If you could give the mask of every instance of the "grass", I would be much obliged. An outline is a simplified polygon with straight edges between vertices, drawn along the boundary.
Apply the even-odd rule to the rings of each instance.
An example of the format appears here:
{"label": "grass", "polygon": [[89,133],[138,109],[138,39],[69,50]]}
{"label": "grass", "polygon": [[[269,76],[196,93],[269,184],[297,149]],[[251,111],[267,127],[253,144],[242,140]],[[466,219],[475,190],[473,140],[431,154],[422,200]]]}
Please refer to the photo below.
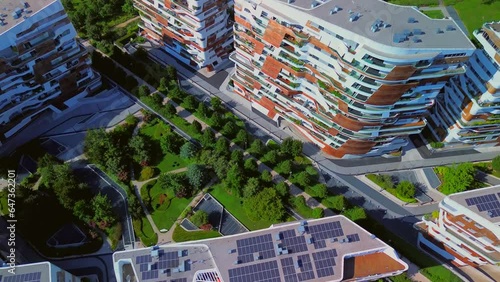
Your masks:
{"label": "grass", "polygon": [[[141,197],[145,202],[149,198],[151,202],[150,205],[153,209],[151,215],[155,224],[158,229],[170,229],[187,205],[191,202],[192,198],[177,198],[170,189],[163,189],[157,181],[153,180],[144,185],[141,189]],[[162,205],[159,204],[160,198],[165,193],[167,196]]]}
{"label": "grass", "polygon": [[409,6],[420,6],[418,7],[425,6],[438,6],[439,3],[438,0],[389,0],[388,2],[392,3],[393,4]]}
{"label": "grass", "polygon": [[308,204],[302,204],[302,202],[298,200],[295,200],[298,198],[292,198],[290,201],[290,203],[294,211],[296,212],[304,218],[315,218],[314,214],[313,213],[313,209],[308,206],[306,205]]}
{"label": "grass", "polygon": [[369,174],[365,175],[368,179],[383,189],[399,199],[407,203],[415,203],[418,201],[414,198],[407,198],[400,196],[397,192],[396,188],[392,187],[387,187],[385,184],[385,183],[378,181],[377,176],[374,174]]}
{"label": "grass", "polygon": [[6,189],[1,191],[0,192],[0,210],[2,215],[6,215],[9,213],[8,210],[9,207],[8,206],[7,190]]}
{"label": "grass", "polygon": [[243,199],[232,195],[227,192],[223,184],[218,184],[211,187],[210,194],[215,198],[235,217],[244,225],[250,230],[254,230],[263,229],[270,227],[274,222],[261,220],[259,221],[253,221],[248,217],[246,213],[242,208]]}
{"label": "grass", "polygon": [[429,18],[436,19],[443,19],[444,17],[444,15],[441,10],[428,10],[424,11],[420,11],[423,13],[429,17]]}
{"label": "grass", "polygon": [[494,171],[492,167],[491,160],[490,162],[486,162],[476,163],[473,164],[476,169],[488,174],[490,174],[496,177],[499,177],[500,179],[500,171],[495,170]]}
{"label": "grass", "polygon": [[206,239],[219,237],[222,235],[218,232],[213,230],[205,231],[204,230],[198,231],[187,231],[178,225],[176,225],[174,230],[172,239],[176,242],[184,242],[189,241]]}
{"label": "grass", "polygon": [[114,225],[106,230],[106,233],[111,246],[112,250],[115,250],[117,246],[120,241],[122,233],[122,226],[119,222]]}
{"label": "grass", "polygon": [[500,20],[500,1],[488,1],[492,3],[490,4],[483,3],[483,0],[444,0],[445,5],[453,5],[468,30],[470,37],[473,31],[482,27],[483,23],[487,22],[496,21]]}
{"label": "grass", "polygon": [[137,219],[133,219],[133,225],[135,233],[140,239],[142,243],[146,246],[152,246],[156,244],[158,240],[158,236],[154,231],[150,223],[146,217],[142,217],[141,220]]}

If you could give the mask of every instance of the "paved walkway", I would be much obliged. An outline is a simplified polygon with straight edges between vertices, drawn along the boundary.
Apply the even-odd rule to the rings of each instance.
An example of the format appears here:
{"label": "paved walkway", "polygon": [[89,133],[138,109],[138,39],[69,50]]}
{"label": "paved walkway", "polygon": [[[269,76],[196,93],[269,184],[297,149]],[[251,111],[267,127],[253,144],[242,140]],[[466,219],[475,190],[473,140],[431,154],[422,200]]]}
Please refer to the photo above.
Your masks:
{"label": "paved walkway", "polygon": [[444,0],[439,0],[439,6],[427,7],[419,7],[419,10],[425,11],[440,10],[443,14],[446,17],[450,17],[450,15],[443,1]]}
{"label": "paved walkway", "polygon": [[113,29],[117,28],[121,28],[126,26],[130,23],[138,19],[140,19],[140,16],[136,16],[136,17],[130,19],[113,27]]}

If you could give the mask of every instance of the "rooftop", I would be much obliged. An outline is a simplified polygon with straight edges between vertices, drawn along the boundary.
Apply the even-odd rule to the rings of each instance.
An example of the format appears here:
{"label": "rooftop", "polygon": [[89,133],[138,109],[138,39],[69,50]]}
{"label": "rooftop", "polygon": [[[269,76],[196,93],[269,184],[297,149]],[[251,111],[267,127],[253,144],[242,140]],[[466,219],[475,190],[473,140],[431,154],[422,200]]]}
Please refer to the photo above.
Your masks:
{"label": "rooftop", "polygon": [[262,0],[260,4],[273,11],[278,11],[282,14],[290,15],[287,5],[308,14],[312,22],[316,21],[310,16],[318,18],[351,32],[375,41],[381,44],[397,47],[406,48],[460,49],[467,48],[474,49],[474,46],[467,36],[452,19],[431,19],[422,13],[415,7],[395,5],[379,0]]}
{"label": "rooftop", "polygon": [[500,224],[500,186],[494,186],[492,187],[484,188],[453,194],[447,197],[454,201],[491,222],[498,225]]}
{"label": "rooftop", "polygon": [[25,1],[17,0],[2,0],[0,3],[0,34],[2,34],[18,24],[22,22],[27,18],[43,9],[45,7],[58,0],[23,0]]}
{"label": "rooftop", "polygon": [[[269,281],[301,281],[305,280],[324,281],[343,280],[345,270],[352,275],[358,274],[354,265],[345,265],[348,256],[374,250],[382,252],[388,250],[389,254],[393,253],[392,248],[343,216],[334,216],[321,219],[280,224],[267,229],[211,239],[182,243],[178,243],[118,252],[113,255],[117,275],[118,281],[127,281],[127,277],[134,281],[193,281],[195,277],[199,282],[208,277],[215,281],[217,277],[226,282],[257,281],[264,277]],[[383,260],[374,265],[380,266],[370,268],[368,275],[393,272],[406,269],[406,263],[386,255]]]}
{"label": "rooftop", "polygon": [[41,263],[36,263],[21,265],[16,265],[15,270],[15,274],[8,273],[9,267],[0,268],[0,281],[3,282],[31,281],[33,282],[40,281],[50,281],[51,265],[49,262],[39,262]]}

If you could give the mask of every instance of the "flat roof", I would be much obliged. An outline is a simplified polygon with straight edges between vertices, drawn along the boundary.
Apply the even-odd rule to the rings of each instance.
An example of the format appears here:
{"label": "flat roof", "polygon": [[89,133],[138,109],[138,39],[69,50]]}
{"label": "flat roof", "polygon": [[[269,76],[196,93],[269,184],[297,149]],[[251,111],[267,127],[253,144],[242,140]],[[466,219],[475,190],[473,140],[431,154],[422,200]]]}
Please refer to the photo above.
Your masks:
{"label": "flat roof", "polygon": [[0,281],[3,282],[31,281],[50,281],[51,265],[49,262],[41,262],[39,263],[35,263],[19,265],[15,265],[15,274],[12,274],[8,271],[9,267],[0,268]]}
{"label": "flat roof", "polygon": [[[263,276],[268,281],[300,281],[308,278],[318,282],[341,280],[344,272],[344,256],[370,251],[383,251],[392,248],[345,217],[340,215],[320,219],[279,224],[266,229],[211,239],[162,245],[149,248],[130,250],[113,253],[115,271],[122,271],[117,274],[125,282],[127,276],[138,281],[194,281],[195,276],[199,279],[216,275],[224,282],[259,281]],[[396,258],[394,262],[400,262],[402,270],[406,268],[405,263]],[[386,266],[376,271],[384,274]],[[117,268],[120,264],[124,269]]]}
{"label": "flat roof", "polygon": [[[467,48],[476,49],[468,37],[452,19],[431,19],[419,11],[416,7],[396,5],[379,0],[261,0],[261,4],[270,10],[286,14],[282,6],[289,6],[308,15],[312,22],[316,21],[312,17],[320,19],[344,29],[348,32],[352,32],[381,44],[397,47],[408,48],[460,49]],[[380,23],[377,28],[372,29],[376,22]],[[397,44],[399,38],[407,38]],[[293,20],[292,15],[286,15],[289,19]]]}
{"label": "flat roof", "polygon": [[[3,19],[3,23],[0,27],[0,34],[2,34],[18,24],[22,22],[27,18],[33,14],[38,12],[50,4],[59,0],[2,0],[0,3],[0,19]],[[18,18],[14,18],[13,14],[17,14],[16,17]]]}
{"label": "flat roof", "polygon": [[490,187],[472,190],[454,194],[447,196],[454,201],[475,213],[479,215],[485,219],[495,224],[500,223],[500,186],[494,186]]}

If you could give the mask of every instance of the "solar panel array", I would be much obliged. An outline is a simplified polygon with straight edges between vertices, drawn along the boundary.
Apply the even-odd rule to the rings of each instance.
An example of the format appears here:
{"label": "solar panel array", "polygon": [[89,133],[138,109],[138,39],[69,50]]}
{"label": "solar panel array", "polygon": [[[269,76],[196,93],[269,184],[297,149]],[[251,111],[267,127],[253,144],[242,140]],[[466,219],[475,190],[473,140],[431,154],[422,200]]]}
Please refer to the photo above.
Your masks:
{"label": "solar panel array", "polygon": [[187,278],[179,278],[177,279],[173,279],[169,281],[171,282],[187,282]]}
{"label": "solar panel array", "polygon": [[296,272],[294,264],[293,259],[292,257],[289,257],[281,259],[281,264],[284,277],[284,281],[289,282],[298,282],[298,279],[296,275]]}
{"label": "solar panel array", "polygon": [[360,239],[358,233],[354,233],[356,234],[352,234],[346,235],[346,236],[350,243],[351,242],[356,242],[360,241]]}
{"label": "solar panel array", "polygon": [[157,279],[159,274],[157,268],[156,270],[146,271],[147,272],[142,272],[142,280]]}
{"label": "solar panel array", "polygon": [[[167,269],[166,274],[167,276],[171,276],[171,268],[175,268],[179,267],[179,254],[177,251],[171,252],[166,252],[163,250],[158,250],[158,261],[153,263],[152,264],[153,258],[150,254],[136,257],[136,264],[139,265],[139,270],[141,274],[142,280],[158,279],[159,275],[159,271]],[[184,269],[188,271],[190,269]]]}
{"label": "solar panel array", "polygon": [[333,268],[336,264],[335,261],[335,257],[337,257],[337,253],[336,249],[329,249],[331,250],[327,250],[318,252],[312,254],[315,265],[317,276],[319,278],[330,276],[334,276],[334,272]]}
{"label": "solar panel array", "polygon": [[325,240],[315,240],[313,244],[314,244],[315,249],[319,249],[324,248],[326,247],[326,243]]}
{"label": "solar panel array", "polygon": [[229,282],[258,282],[262,281],[271,282],[281,282],[277,261],[273,259],[273,261],[266,262],[245,266],[237,268],[229,269]]}
{"label": "solar panel array", "polygon": [[237,245],[238,257],[238,261],[242,263],[254,262],[254,254],[258,252],[260,259],[268,259],[276,256],[275,255],[274,248],[271,234],[267,234],[248,238],[239,240],[236,241]]}
{"label": "solar panel array", "polygon": [[5,282],[40,282],[41,280],[41,272],[33,272],[31,273],[19,274],[11,276],[6,277],[2,280],[0,275],[0,281]]}
{"label": "solar panel array", "polygon": [[309,232],[313,237],[316,240],[322,240],[330,238],[339,237],[344,235],[343,230],[339,221],[334,221],[336,222],[322,223],[324,224],[313,225],[308,227],[309,231]]}
{"label": "solar panel array", "polygon": [[282,237],[281,245],[287,249],[288,249],[289,253],[297,253],[304,252],[308,250],[307,248],[306,241],[304,236],[296,236],[295,230],[291,229],[292,230],[286,230],[282,232],[281,231]]}
{"label": "solar panel array", "polygon": [[[470,206],[474,205],[477,206],[477,207],[480,212],[484,212],[484,211],[488,212],[489,216],[493,218],[500,216],[500,203],[498,197],[494,194],[489,194],[480,196],[468,198],[465,199],[467,205]],[[497,194],[500,196],[500,193]]]}
{"label": "solar panel array", "polygon": [[315,277],[309,253],[304,255],[302,255],[298,256],[299,265],[301,272],[297,274],[297,277],[299,281],[305,281],[314,279]]}

